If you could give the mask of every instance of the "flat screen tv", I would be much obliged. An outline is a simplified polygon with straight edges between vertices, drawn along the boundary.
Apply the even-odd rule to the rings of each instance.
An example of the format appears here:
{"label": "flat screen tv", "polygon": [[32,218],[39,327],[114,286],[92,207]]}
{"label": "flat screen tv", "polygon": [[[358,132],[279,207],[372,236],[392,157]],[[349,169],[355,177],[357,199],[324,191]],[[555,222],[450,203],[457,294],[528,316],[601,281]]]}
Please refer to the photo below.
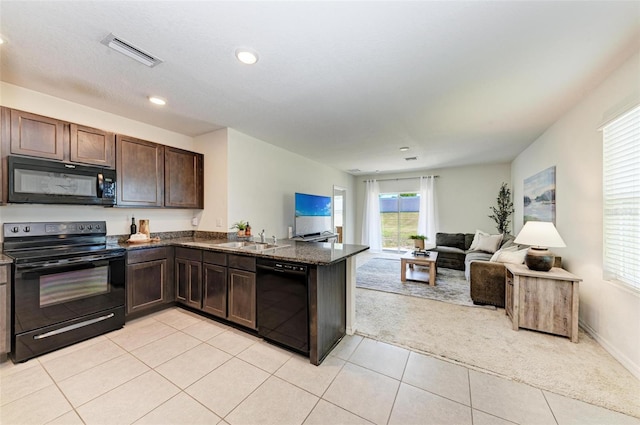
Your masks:
{"label": "flat screen tv", "polygon": [[331,217],[332,209],[332,200],[330,196],[323,196],[299,193],[295,193],[295,231],[296,235],[303,236],[318,234],[331,231],[332,223]]}

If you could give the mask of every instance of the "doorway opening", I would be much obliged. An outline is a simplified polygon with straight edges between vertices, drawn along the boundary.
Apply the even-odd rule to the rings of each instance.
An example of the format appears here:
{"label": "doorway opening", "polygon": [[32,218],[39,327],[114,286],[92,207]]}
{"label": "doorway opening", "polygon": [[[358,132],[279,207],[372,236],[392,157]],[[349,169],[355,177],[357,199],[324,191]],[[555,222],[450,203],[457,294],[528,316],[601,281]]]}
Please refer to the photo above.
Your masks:
{"label": "doorway opening", "polygon": [[338,235],[336,241],[339,243],[344,243],[345,228],[346,220],[346,188],[333,185],[333,200],[332,204],[333,208],[333,224],[334,232]]}

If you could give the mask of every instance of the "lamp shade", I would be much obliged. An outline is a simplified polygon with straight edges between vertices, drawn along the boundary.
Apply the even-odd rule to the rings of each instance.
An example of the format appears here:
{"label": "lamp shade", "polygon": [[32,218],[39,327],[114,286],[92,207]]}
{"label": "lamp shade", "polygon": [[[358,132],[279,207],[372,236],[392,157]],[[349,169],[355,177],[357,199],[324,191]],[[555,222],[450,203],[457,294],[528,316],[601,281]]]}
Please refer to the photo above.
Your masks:
{"label": "lamp shade", "polygon": [[518,244],[528,245],[538,247],[567,247],[552,222],[528,221],[523,227],[515,239],[514,242]]}

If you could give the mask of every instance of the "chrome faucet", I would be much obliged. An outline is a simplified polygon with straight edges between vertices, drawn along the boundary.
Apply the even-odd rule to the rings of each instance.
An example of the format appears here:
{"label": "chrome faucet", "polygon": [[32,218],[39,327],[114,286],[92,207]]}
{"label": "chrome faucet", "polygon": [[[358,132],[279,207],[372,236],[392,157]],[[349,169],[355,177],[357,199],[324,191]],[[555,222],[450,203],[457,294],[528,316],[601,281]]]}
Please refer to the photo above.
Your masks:
{"label": "chrome faucet", "polygon": [[263,228],[262,231],[258,234],[260,237],[260,243],[265,243],[265,239],[264,234],[265,230]]}
{"label": "chrome faucet", "polygon": [[277,239],[275,235],[273,236],[272,237],[273,241],[273,245],[276,245],[277,243]]}

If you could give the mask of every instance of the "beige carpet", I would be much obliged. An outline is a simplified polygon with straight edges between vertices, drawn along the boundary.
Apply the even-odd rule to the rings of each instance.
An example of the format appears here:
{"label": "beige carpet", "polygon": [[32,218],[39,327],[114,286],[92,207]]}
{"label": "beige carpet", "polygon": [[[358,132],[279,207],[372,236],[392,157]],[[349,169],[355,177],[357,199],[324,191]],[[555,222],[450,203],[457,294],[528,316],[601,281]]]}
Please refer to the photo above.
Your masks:
{"label": "beige carpet", "polygon": [[634,416],[640,417],[640,382],[587,334],[580,330],[578,344],[573,343],[567,338],[526,330],[512,331],[510,322],[503,309],[491,310],[473,308],[431,300],[365,289],[356,288],[356,321],[358,334],[424,352],[474,368],[483,370],[542,389]]}

